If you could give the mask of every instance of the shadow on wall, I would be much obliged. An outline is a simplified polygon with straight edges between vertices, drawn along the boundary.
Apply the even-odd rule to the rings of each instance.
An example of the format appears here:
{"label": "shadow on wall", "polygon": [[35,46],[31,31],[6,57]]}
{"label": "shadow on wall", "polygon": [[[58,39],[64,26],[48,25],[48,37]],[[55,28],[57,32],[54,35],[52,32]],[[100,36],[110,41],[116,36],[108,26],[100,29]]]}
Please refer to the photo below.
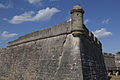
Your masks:
{"label": "shadow on wall", "polygon": [[109,80],[113,77],[110,76],[108,76],[108,80]]}

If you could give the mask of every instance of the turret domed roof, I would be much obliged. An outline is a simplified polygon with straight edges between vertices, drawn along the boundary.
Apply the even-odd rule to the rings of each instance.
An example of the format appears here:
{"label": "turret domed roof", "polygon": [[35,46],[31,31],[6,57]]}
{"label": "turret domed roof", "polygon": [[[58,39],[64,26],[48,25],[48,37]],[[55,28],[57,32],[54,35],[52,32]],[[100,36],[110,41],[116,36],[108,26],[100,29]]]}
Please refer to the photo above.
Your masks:
{"label": "turret domed roof", "polygon": [[72,9],[77,9],[75,10],[80,9],[81,9],[83,8],[79,5],[75,5],[75,7],[74,5]]}

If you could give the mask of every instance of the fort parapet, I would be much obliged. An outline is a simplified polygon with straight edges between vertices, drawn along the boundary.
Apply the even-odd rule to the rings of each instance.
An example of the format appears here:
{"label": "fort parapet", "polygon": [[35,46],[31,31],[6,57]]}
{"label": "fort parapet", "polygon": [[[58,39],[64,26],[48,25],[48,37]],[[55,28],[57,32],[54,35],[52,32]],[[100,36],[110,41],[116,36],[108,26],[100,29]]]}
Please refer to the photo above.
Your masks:
{"label": "fort parapet", "polygon": [[[37,31],[26,35],[20,37],[16,40],[9,42],[8,41],[8,46],[6,47],[9,47],[17,45],[24,43],[25,43],[38,40],[41,39],[43,39],[53,37],[66,34],[70,34],[71,32],[71,27],[70,29],[71,23],[71,21],[67,22],[66,22],[53,26],[52,27]],[[93,35],[93,33],[88,30],[85,25],[83,25],[84,27],[84,31],[81,31],[82,36],[83,35],[96,45],[96,46],[101,48],[102,46],[101,42]]]}
{"label": "fort parapet", "polygon": [[19,45],[20,44],[29,42],[34,41],[41,39],[49,38],[61,35],[68,34],[71,32],[70,29],[70,22],[65,22],[60,24],[59,24],[45,29],[34,32],[20,37],[18,39],[8,43],[8,47],[14,46],[15,45]]}
{"label": "fort parapet", "polygon": [[20,37],[16,40],[9,42],[7,48],[3,49],[0,49],[0,79],[9,80],[107,80],[107,72],[105,67],[104,60],[102,52],[102,45],[100,41],[94,36],[92,32],[89,31],[83,23],[83,17],[84,11],[80,5],[77,5],[72,8],[71,13],[72,16],[71,21],[62,23],[48,28],[31,33]]}

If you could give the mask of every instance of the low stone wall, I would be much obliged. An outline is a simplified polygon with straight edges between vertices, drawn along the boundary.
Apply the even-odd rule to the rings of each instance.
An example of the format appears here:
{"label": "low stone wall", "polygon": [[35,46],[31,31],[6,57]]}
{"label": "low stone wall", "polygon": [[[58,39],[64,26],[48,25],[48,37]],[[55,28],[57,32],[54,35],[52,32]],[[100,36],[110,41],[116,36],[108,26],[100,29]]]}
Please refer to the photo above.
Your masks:
{"label": "low stone wall", "polygon": [[108,69],[109,68],[115,68],[116,67],[115,64],[115,55],[111,54],[103,53],[104,58],[107,71]]}
{"label": "low stone wall", "polygon": [[120,53],[115,55],[115,59],[116,67],[120,67]]}

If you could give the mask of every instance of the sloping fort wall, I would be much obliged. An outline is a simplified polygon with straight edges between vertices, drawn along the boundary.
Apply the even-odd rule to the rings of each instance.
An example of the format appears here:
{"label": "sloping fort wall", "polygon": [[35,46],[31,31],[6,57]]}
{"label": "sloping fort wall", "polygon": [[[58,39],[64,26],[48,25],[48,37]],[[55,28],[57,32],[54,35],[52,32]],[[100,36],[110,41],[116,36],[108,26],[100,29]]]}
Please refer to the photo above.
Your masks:
{"label": "sloping fort wall", "polygon": [[[75,28],[73,26],[77,25],[74,19],[72,16],[73,20],[71,21],[62,23],[49,28],[34,32],[23,36],[14,41],[8,43],[8,47],[4,49],[0,49],[0,79],[7,80],[106,80],[107,76],[107,75],[102,54],[102,46],[99,40],[82,24],[82,28],[78,28],[79,26]],[[78,29],[80,30],[75,30]]]}

